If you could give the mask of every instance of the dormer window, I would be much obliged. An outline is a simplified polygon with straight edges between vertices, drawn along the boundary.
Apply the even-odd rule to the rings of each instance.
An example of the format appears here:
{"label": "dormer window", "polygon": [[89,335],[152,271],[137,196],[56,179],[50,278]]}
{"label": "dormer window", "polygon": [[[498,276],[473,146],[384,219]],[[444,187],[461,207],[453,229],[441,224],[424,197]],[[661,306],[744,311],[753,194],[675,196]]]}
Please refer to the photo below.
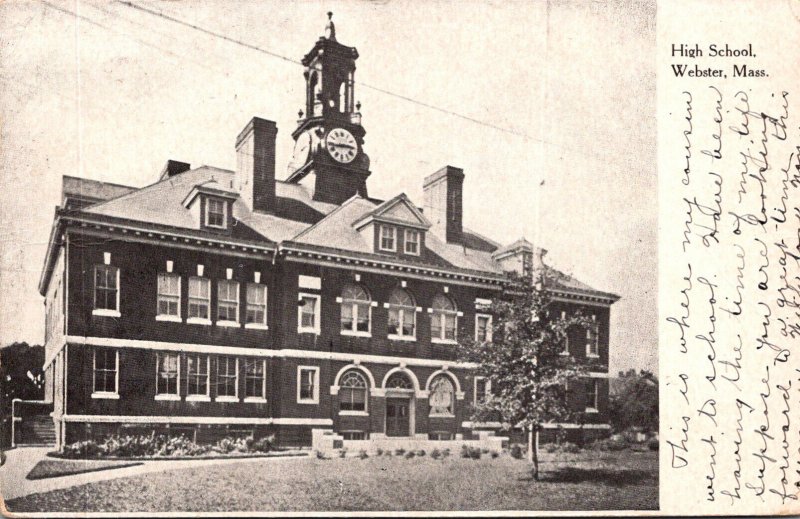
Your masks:
{"label": "dormer window", "polygon": [[404,237],[404,251],[406,254],[418,256],[420,254],[419,235],[419,231],[410,229],[406,229]]}
{"label": "dormer window", "polygon": [[227,204],[224,200],[208,197],[206,205],[206,225],[210,227],[223,229],[226,228],[227,216]]}
{"label": "dormer window", "polygon": [[385,251],[394,252],[397,250],[396,245],[397,240],[396,237],[396,229],[394,226],[386,225],[380,225],[380,243],[379,247],[381,251]]}

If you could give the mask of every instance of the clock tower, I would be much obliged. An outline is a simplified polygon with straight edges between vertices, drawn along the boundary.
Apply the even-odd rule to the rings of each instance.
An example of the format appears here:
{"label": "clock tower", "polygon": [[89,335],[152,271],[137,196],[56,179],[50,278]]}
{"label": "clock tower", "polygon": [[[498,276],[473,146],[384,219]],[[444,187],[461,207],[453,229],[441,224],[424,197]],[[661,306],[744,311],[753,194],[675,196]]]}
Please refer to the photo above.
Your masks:
{"label": "clock tower", "polygon": [[363,150],[365,131],[361,125],[360,104],[354,101],[354,87],[355,61],[358,57],[357,49],[340,44],[336,39],[335,28],[330,11],[324,35],[319,38],[312,49],[302,60],[306,85],[306,109],[299,112],[298,126],[291,135],[295,141],[294,153],[289,168],[288,182],[305,184],[313,188],[313,198],[318,201],[340,204],[356,194],[367,197],[366,179],[370,174],[368,157]]}

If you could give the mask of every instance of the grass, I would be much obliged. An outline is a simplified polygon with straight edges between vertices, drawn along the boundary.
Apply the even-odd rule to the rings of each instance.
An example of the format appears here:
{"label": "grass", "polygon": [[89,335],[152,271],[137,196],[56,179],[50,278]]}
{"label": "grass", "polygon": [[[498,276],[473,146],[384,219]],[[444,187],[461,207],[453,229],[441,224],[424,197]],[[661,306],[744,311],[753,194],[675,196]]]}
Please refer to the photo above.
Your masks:
{"label": "grass", "polygon": [[657,453],[618,452],[614,453],[588,453],[545,457],[540,481],[532,481],[529,463],[504,455],[498,458],[466,459],[453,456],[439,461],[428,456],[406,459],[398,456],[386,457],[317,459],[313,457],[282,461],[261,460],[193,469],[181,469],[104,481],[19,498],[6,503],[12,512],[85,512],[248,511],[453,510],[650,510],[658,508]]}
{"label": "grass", "polygon": [[97,471],[141,465],[143,463],[137,462],[107,461],[97,460],[64,460],[47,459],[39,461],[27,475],[26,479],[33,480],[51,478]]}

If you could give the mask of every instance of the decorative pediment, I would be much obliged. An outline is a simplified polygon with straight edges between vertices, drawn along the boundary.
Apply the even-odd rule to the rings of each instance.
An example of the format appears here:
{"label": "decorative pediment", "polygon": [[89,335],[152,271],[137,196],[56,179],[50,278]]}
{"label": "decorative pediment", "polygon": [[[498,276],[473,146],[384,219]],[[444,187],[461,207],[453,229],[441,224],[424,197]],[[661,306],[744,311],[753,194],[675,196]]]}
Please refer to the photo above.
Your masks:
{"label": "decorative pediment", "polygon": [[375,221],[397,224],[403,226],[426,230],[430,228],[431,224],[422,213],[410,200],[403,192],[401,194],[381,204],[371,211],[357,219],[353,224],[356,229],[360,229]]}

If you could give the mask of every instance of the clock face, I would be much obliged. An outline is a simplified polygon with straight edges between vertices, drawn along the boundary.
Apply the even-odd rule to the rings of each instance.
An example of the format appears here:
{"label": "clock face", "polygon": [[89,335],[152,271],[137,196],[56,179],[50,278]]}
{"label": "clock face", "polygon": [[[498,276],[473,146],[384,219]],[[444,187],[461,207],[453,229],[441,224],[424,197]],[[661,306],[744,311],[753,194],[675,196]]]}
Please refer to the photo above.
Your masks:
{"label": "clock face", "polygon": [[307,132],[303,132],[296,141],[292,161],[292,165],[297,168],[302,167],[308,160],[311,148],[312,140],[311,135]]}
{"label": "clock face", "polygon": [[349,163],[356,157],[358,150],[357,142],[352,134],[348,131],[342,128],[335,128],[328,133],[326,140],[326,146],[331,156],[337,161],[343,163]]}

